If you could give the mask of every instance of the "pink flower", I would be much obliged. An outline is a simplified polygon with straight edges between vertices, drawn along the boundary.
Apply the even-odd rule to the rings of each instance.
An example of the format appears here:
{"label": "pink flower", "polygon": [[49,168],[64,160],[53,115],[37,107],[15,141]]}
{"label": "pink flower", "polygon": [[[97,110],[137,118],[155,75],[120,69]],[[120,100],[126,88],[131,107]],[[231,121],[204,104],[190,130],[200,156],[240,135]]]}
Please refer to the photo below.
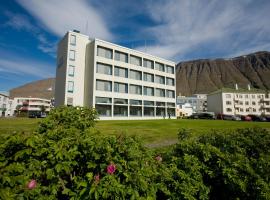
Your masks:
{"label": "pink flower", "polygon": [[27,188],[31,190],[35,188],[36,188],[37,184],[36,180],[33,180],[33,179],[27,184]]}
{"label": "pink flower", "polygon": [[159,154],[159,156],[155,156],[157,157],[155,158],[158,162],[162,162],[162,158]]}
{"label": "pink flower", "polygon": [[98,183],[100,180],[100,175],[98,174],[94,176],[95,183]]}
{"label": "pink flower", "polygon": [[114,174],[114,173],[116,170],[116,165],[112,163],[111,164],[107,166],[107,173],[110,174]]}

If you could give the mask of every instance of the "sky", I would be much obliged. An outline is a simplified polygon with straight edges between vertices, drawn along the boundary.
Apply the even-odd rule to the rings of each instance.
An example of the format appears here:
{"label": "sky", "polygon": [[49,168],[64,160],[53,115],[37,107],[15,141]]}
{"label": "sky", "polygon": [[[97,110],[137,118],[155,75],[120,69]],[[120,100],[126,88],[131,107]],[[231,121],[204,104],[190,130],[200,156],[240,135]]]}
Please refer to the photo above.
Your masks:
{"label": "sky", "polygon": [[6,91],[29,82],[55,76],[57,43],[65,34],[69,30],[79,30],[84,34],[148,53],[177,62],[205,58],[228,58],[247,54],[258,51],[270,51],[270,0],[264,0],[7,0],[0,3],[0,91]]}

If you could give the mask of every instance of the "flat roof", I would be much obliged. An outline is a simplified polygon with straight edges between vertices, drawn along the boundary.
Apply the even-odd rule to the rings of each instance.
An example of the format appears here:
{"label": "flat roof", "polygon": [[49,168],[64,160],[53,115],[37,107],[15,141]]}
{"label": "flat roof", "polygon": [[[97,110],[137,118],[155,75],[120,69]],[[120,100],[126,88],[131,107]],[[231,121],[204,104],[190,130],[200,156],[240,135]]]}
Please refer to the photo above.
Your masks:
{"label": "flat roof", "polygon": [[[235,88],[222,88],[220,89],[215,91],[207,95],[210,95],[220,93],[256,93],[264,94],[268,91],[265,90],[253,88],[249,89],[251,90],[240,88],[239,87],[237,91]],[[269,91],[268,92],[269,94]]]}
{"label": "flat roof", "polygon": [[91,37],[81,33],[79,33],[72,31],[67,31],[71,33],[79,34],[85,37],[88,37],[89,40],[93,40],[98,41],[109,44],[110,45],[124,49],[135,52],[136,53],[143,54],[147,56],[152,57],[154,60],[155,58],[157,59],[164,60],[162,61],[173,63],[171,64],[175,66],[177,64],[173,61],[169,60],[156,56],[143,52],[133,49],[126,47],[110,42],[96,38],[91,38]]}

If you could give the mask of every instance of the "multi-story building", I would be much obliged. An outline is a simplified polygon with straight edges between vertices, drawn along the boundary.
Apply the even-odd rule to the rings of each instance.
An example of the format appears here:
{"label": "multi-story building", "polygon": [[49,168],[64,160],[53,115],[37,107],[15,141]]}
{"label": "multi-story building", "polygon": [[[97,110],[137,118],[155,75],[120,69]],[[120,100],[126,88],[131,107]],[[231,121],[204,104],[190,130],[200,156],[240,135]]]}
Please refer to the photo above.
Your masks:
{"label": "multi-story building", "polygon": [[175,63],[164,59],[98,39],[93,39],[76,31],[69,31],[60,42],[58,47],[55,98],[55,106],[64,105],[94,107],[98,112],[101,119],[141,119],[154,118],[175,117]]}
{"label": "multi-story building", "polygon": [[208,111],[212,111],[216,114],[241,115],[247,115],[251,114],[256,115],[270,115],[270,93],[262,90],[247,88],[249,89],[241,89],[236,86],[236,89],[227,88],[223,88],[212,93],[207,95],[207,99]]}
{"label": "multi-story building", "polygon": [[18,97],[17,97],[12,100],[12,104],[10,114],[10,116],[14,115],[14,113],[19,112],[24,112],[28,114],[29,115],[33,114],[31,113],[49,112],[51,108],[51,100],[39,98]]}
{"label": "multi-story building", "polygon": [[186,106],[188,107],[192,106],[192,113],[196,113],[205,112],[207,111],[207,95],[205,94],[195,94],[193,95],[188,97],[179,95],[178,97],[177,95],[177,101],[176,99],[177,105],[179,105],[181,107],[186,107],[185,104],[191,104]]}
{"label": "multi-story building", "polygon": [[4,117],[8,115],[8,112],[7,112],[9,108],[9,98],[8,94],[4,92],[0,92],[0,117],[2,116]]}

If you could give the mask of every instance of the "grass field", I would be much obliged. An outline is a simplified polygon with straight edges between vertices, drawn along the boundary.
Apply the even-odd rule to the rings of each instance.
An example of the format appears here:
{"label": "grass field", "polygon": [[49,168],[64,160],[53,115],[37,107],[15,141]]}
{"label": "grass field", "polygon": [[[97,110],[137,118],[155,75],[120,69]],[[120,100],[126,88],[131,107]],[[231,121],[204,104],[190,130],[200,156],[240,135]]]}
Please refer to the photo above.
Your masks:
{"label": "grass field", "polygon": [[[167,144],[173,143],[177,137],[178,130],[182,128],[190,129],[195,133],[207,133],[210,129],[226,130],[230,130],[238,128],[256,127],[260,127],[270,129],[270,122],[242,122],[214,120],[194,120],[182,119],[180,120],[166,119],[164,120],[142,120],[116,121],[98,121],[96,128],[103,134],[115,134],[124,133],[129,135],[133,135],[135,134],[140,136],[144,139],[146,143]],[[15,131],[19,131],[30,132],[36,129],[40,120],[41,119],[15,118],[0,118],[0,134],[10,134]]]}

